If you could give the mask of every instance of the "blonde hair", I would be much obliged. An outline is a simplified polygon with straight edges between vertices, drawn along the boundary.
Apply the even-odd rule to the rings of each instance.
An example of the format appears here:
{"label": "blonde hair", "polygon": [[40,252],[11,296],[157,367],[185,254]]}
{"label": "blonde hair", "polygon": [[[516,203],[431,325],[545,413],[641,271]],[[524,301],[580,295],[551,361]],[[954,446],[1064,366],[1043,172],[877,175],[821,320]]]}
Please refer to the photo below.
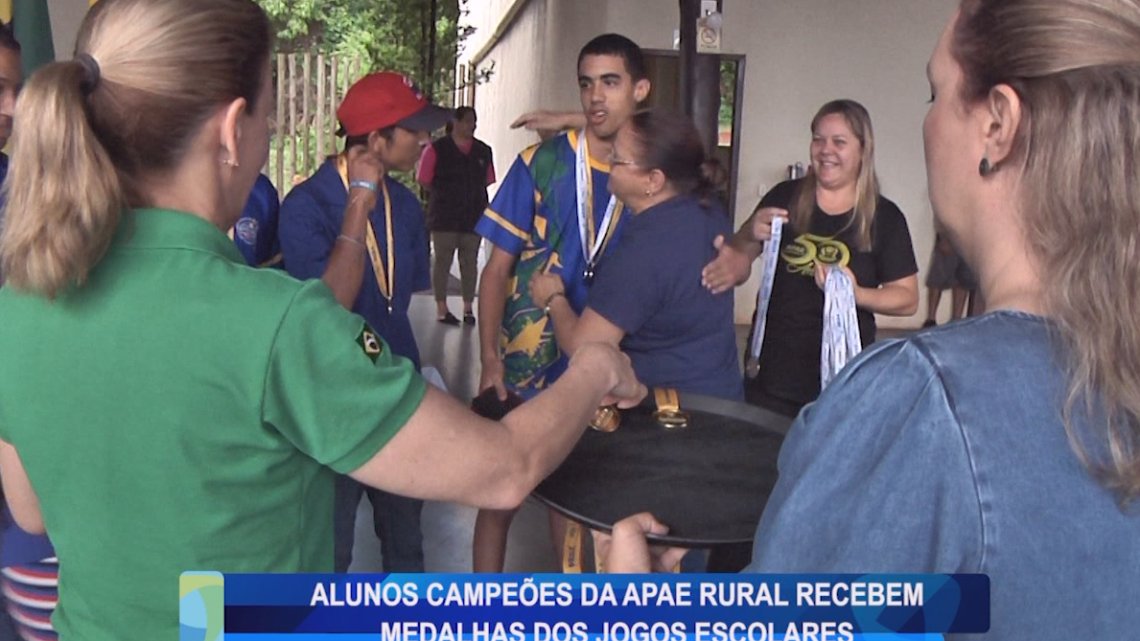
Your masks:
{"label": "blonde hair", "polygon": [[[985,99],[994,85],[1008,84],[1021,98],[1023,115],[1010,159],[1004,162],[1022,172],[1021,205],[1029,248],[1039,260],[1047,308],[1056,326],[1070,385],[1061,413],[1070,441],[1084,465],[1125,502],[1140,497],[1140,297],[1136,289],[1140,282],[1140,5],[1134,0],[966,0],[956,26],[951,51],[965,73],[961,98],[969,105]],[[1106,419],[1091,448],[1087,433],[1079,433],[1071,417],[1079,406],[1091,417],[1103,413]]]}
{"label": "blonde hair", "polygon": [[[860,169],[855,186],[856,196],[853,216],[847,228],[854,228],[857,249],[869,252],[872,248],[872,228],[880,191],[874,164],[874,135],[869,113],[859,102],[847,99],[829,101],[821,107],[811,121],[811,130],[814,137],[819,123],[824,117],[835,114],[841,115],[860,143],[862,151]],[[790,217],[794,227],[805,232],[809,230],[811,219],[816,206],[817,179],[814,172],[809,172],[802,182],[794,200]]]}
{"label": "blonde hair", "polygon": [[[268,18],[252,0],[102,0],[89,11],[78,34],[75,60],[48,64],[30,78],[17,103],[4,229],[0,235],[0,263],[8,285],[49,298],[82,283],[107,250],[125,208],[149,205],[140,188],[141,180],[176,168],[205,120],[217,108],[240,96],[253,108],[266,72],[271,39]],[[82,61],[88,55],[96,64]]]}

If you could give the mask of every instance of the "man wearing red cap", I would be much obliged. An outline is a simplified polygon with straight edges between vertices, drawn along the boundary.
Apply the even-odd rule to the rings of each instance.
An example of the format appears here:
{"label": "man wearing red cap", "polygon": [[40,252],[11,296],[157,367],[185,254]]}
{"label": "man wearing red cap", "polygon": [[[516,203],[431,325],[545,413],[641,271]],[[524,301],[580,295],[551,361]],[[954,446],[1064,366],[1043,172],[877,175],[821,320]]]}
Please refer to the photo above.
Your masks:
{"label": "man wearing red cap", "polygon": [[[360,315],[384,338],[393,352],[409,359],[419,368],[419,354],[407,313],[412,293],[430,287],[429,248],[422,207],[414,195],[386,172],[413,170],[432,131],[448,122],[451,112],[431,104],[407,77],[389,71],[367,75],[351,86],[336,113],[345,139],[344,152],[327,160],[313,176],[293,189],[282,203],[278,233],[287,271],[298,279],[322,278],[342,305]],[[423,572],[422,536],[420,529],[421,502],[365,487],[345,475],[338,480],[335,512],[335,570],[345,572],[351,560],[356,509],[362,494],[367,494],[373,507],[375,532],[380,539],[386,572]]]}

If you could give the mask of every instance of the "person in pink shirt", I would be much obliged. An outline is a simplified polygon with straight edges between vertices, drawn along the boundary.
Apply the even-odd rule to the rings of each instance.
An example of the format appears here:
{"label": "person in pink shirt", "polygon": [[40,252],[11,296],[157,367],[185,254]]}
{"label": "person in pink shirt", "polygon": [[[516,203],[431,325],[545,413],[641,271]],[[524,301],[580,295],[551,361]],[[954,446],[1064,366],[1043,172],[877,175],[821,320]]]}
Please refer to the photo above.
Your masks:
{"label": "person in pink shirt", "polygon": [[458,249],[463,301],[463,324],[474,325],[473,304],[477,278],[477,259],[481,238],[473,229],[488,204],[486,187],[496,181],[491,148],[473,136],[478,122],[474,108],[465,106],[455,109],[454,121],[448,125],[448,134],[427,147],[421,159],[417,177],[418,182],[430,192],[427,219],[433,246],[432,282],[439,322],[458,326],[461,322],[448,309],[446,300],[448,277],[453,256]]}

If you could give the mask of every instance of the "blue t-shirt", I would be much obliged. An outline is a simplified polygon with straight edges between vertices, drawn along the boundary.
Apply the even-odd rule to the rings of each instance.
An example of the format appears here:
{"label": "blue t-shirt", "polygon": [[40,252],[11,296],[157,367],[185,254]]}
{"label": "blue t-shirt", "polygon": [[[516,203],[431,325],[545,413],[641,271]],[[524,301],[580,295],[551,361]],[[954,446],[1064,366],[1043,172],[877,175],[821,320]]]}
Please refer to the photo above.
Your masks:
{"label": "blue t-shirt", "polygon": [[694,196],[679,196],[629,217],[621,239],[601,265],[586,306],[626,332],[620,348],[630,357],[639,379],[649,387],[665,387],[735,400],[743,400],[742,379],[737,356],[732,291],[714,295],[701,285],[701,269],[715,257],[714,240],[717,235],[731,236],[732,228],[726,213],[716,203],[705,208]]}
{"label": "blue t-shirt", "polygon": [[259,175],[243,210],[242,215],[235,224],[233,230],[233,241],[249,266],[281,267],[281,254],[278,235],[279,196],[271,181],[264,175]]}
{"label": "blue t-shirt", "polygon": [[[529,297],[528,286],[532,274],[547,268],[562,277],[568,302],[579,314],[585,306],[588,288],[584,276],[586,264],[582,251],[578,220],[575,158],[579,132],[571,131],[524,150],[514,162],[491,203],[474,230],[497,247],[518,258],[513,279],[509,283],[500,337],[503,354],[505,384],[527,398],[557,379],[568,363],[556,345],[552,326],[540,306]],[[590,159],[594,229],[600,228],[611,195],[608,190],[609,167]],[[600,264],[606,263],[608,251],[620,237],[627,214],[620,207],[615,213]]]}
{"label": "blue t-shirt", "polygon": [[[752,573],[986,573],[991,580],[991,630],[980,639],[1134,639],[1140,626],[1140,583],[1136,576],[1140,554],[1140,510],[1120,510],[1115,496],[1092,478],[1071,449],[1060,414],[1068,390],[1050,323],[1042,318],[1016,312],[997,312],[874,346],[850,363],[792,425],[779,456],[780,478],[768,502],[755,537]],[[1074,411],[1075,433],[1092,436],[1103,430],[1104,419]]]}
{"label": "blue t-shirt", "polygon": [[[363,317],[371,327],[381,335],[395,353],[410,359],[419,368],[419,353],[407,314],[412,294],[430,287],[429,246],[422,207],[412,192],[390,176],[384,176],[392,204],[393,235],[395,247],[395,281],[392,314],[388,313],[388,301],[381,293],[371,260],[366,256],[362,284],[352,310]],[[287,272],[298,279],[321,278],[340,230],[347,201],[347,194],[334,158],[325,162],[312,177],[292,189],[282,203],[279,225],[279,238]],[[378,194],[377,205],[370,218],[386,270],[388,253],[384,205],[382,195]]]}

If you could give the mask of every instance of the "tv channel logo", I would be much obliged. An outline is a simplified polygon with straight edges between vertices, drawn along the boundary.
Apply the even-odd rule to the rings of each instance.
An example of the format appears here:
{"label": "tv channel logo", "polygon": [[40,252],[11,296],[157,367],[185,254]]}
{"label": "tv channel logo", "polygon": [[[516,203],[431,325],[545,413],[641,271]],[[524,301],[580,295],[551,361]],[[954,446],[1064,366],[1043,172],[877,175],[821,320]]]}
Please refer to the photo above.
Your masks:
{"label": "tv channel logo", "polygon": [[224,641],[224,578],[221,573],[209,571],[187,571],[180,574],[180,597],[179,608],[180,630],[179,641]]}

